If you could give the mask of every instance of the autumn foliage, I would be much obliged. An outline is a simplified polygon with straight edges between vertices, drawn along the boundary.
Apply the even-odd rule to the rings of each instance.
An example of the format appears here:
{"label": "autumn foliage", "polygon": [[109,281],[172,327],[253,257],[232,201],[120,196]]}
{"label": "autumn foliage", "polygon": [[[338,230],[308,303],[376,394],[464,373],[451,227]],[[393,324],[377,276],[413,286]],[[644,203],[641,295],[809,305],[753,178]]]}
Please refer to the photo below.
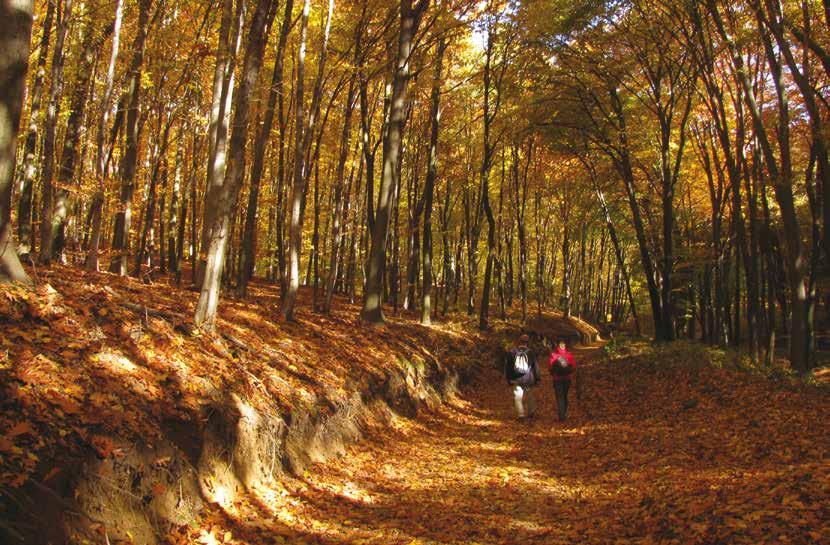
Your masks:
{"label": "autumn foliage", "polygon": [[216,510],[208,514],[199,528],[184,528],[170,535],[171,543],[230,543],[421,544],[610,543],[661,544],[714,543],[747,544],[768,543],[821,544],[828,532],[830,481],[827,458],[830,443],[822,413],[830,401],[827,390],[770,378],[738,369],[736,357],[687,344],[664,349],[640,342],[609,350],[579,349],[583,393],[565,424],[558,423],[549,376],[539,388],[540,416],[530,425],[515,422],[506,385],[497,370],[484,370],[458,399],[421,420],[399,420],[390,428],[375,429],[369,440],[350,449],[345,457],[310,468],[304,475],[284,482],[284,490],[238,502],[231,512]]}

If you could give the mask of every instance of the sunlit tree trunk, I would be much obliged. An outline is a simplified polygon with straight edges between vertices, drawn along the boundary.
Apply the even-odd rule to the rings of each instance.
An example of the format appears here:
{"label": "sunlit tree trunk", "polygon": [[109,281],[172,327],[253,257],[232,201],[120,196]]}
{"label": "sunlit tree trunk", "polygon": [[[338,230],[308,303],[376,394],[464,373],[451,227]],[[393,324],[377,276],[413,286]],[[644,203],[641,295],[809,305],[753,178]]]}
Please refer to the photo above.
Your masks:
{"label": "sunlit tree trunk", "polygon": [[101,237],[103,207],[105,195],[107,171],[107,157],[109,150],[106,144],[106,133],[110,114],[114,82],[115,66],[118,56],[123,13],[123,0],[116,0],[111,50],[106,75],[102,99],[101,114],[98,120],[96,139],[96,149],[95,172],[97,180],[96,192],[93,198],[90,213],[92,226],[88,251],[85,266],[87,270],[98,271],[99,265],[99,248]]}
{"label": "sunlit tree trunk", "polygon": [[130,233],[132,221],[132,200],[135,189],[135,181],[138,159],[139,132],[141,127],[139,120],[142,79],[141,75],[150,15],[151,0],[139,0],[138,26],[133,44],[133,53],[128,74],[129,80],[129,97],[126,118],[126,138],[124,154],[121,166],[121,187],[119,201],[119,209],[116,214],[115,229],[112,246],[114,254],[108,270],[123,276],[127,274]]}
{"label": "sunlit tree trunk", "polygon": [[214,194],[215,200],[206,202],[206,209],[215,210],[211,216],[205,215],[205,220],[214,223],[207,229],[210,234],[205,275],[195,313],[195,323],[197,327],[209,330],[214,329],[226,252],[231,233],[232,217],[241,187],[246,163],[245,151],[249,130],[248,121],[251,102],[256,89],[269,27],[274,15],[274,4],[272,0],[258,0],[252,19],[246,47],[241,78],[236,100],[231,139],[229,145],[229,160],[221,190]]}
{"label": "sunlit tree trunk", "polygon": [[308,163],[304,157],[310,145],[316,121],[319,115],[322,85],[322,77],[325,66],[328,41],[334,7],[334,0],[329,0],[324,32],[322,48],[318,66],[318,70],[307,127],[304,118],[304,72],[309,10],[309,1],[305,0],[303,8],[297,64],[297,77],[295,103],[295,138],[293,182],[291,190],[289,228],[289,255],[287,288],[282,300],[282,314],[286,320],[293,320],[300,275],[300,257],[302,238],[303,210],[305,201]]}
{"label": "sunlit tree trunk", "polygon": [[[227,136],[234,90],[234,74],[243,32],[246,0],[237,0],[234,11],[234,0],[224,0],[216,54],[216,65],[214,70],[212,102],[208,130],[208,165],[206,170],[205,203],[214,202],[218,199],[217,193],[222,191],[227,161]],[[209,231],[216,223],[213,218],[214,210],[206,205],[204,210],[200,241],[200,249],[196,267],[193,272],[195,285],[200,288],[204,279],[208,247],[214,235]]]}
{"label": "sunlit tree trunk", "polygon": [[432,226],[431,217],[432,219],[433,198],[438,166],[438,142],[440,123],[440,106],[443,58],[447,47],[446,37],[442,35],[437,46],[435,57],[435,70],[431,94],[429,155],[427,172],[424,191],[424,214],[422,260],[423,282],[421,314],[421,323],[427,325],[431,324],[431,297],[433,284],[432,269],[433,245]]}
{"label": "sunlit tree trunk", "polygon": [[29,260],[34,244],[32,229],[32,220],[33,192],[37,173],[36,150],[39,133],[39,124],[41,120],[41,110],[43,91],[43,82],[48,58],[49,44],[53,23],[56,1],[48,0],[42,26],[42,34],[40,42],[35,77],[29,92],[31,102],[28,128],[23,153],[23,176],[18,204],[17,226],[18,230],[18,252],[24,261]]}

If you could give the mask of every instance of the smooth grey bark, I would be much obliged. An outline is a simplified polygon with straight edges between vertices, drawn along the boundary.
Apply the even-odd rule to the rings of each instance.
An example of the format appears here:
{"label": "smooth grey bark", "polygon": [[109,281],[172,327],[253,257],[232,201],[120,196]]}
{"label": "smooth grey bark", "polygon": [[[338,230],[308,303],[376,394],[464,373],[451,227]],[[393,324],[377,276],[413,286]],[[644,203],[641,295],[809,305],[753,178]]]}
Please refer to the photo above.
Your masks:
{"label": "smooth grey bark", "polygon": [[15,168],[15,148],[17,134],[19,127],[29,60],[29,50],[33,17],[33,1],[20,0],[15,2],[0,1],[0,26],[3,30],[0,34],[0,283],[15,282],[30,283],[29,279],[19,260],[14,243],[11,222],[11,198]]}
{"label": "smooth grey bark", "polygon": [[[235,10],[233,0],[225,0],[221,18],[214,73],[212,103],[208,131],[208,158],[204,202],[216,202],[223,187],[227,163],[227,142],[234,88],[236,62],[241,44],[245,14],[246,0],[237,0]],[[214,216],[215,210],[205,205],[201,233],[199,255],[193,273],[195,286],[201,289],[204,278],[210,241],[214,238],[210,230],[216,224]]]}
{"label": "smooth grey bark", "polygon": [[246,164],[245,149],[249,132],[248,124],[251,103],[256,90],[269,28],[275,12],[273,0],[258,0],[250,26],[239,87],[236,99],[231,138],[229,145],[229,159],[222,186],[214,195],[214,200],[205,202],[205,210],[213,210],[212,214],[205,213],[205,221],[213,223],[207,228],[210,238],[206,242],[208,249],[206,257],[205,273],[194,317],[196,327],[210,331],[214,330],[222,278],[228,243],[231,236],[232,216],[242,184]]}
{"label": "smooth grey bark", "polygon": [[28,127],[23,154],[23,178],[20,185],[20,195],[18,203],[17,225],[18,231],[18,253],[24,261],[30,259],[29,255],[34,247],[34,242],[32,230],[33,194],[37,171],[36,156],[36,150],[39,133],[39,125],[42,116],[41,111],[43,92],[43,85],[55,10],[55,0],[47,0],[46,11],[42,25],[42,33],[39,48],[35,77],[29,93],[31,102]]}
{"label": "smooth grey bark", "polygon": [[299,285],[299,254],[301,242],[301,212],[303,196],[305,189],[305,179],[303,171],[304,159],[303,155],[304,129],[304,80],[306,47],[310,4],[309,0],[304,0],[302,9],[299,44],[297,56],[296,69],[295,99],[296,103],[295,116],[295,123],[294,176],[291,190],[289,236],[289,251],[288,276],[285,290],[282,294],[283,300],[281,312],[286,319],[293,320],[294,314],[294,306]]}
{"label": "smooth grey bark", "polygon": [[89,246],[85,266],[87,270],[98,271],[99,267],[99,249],[101,234],[103,205],[105,196],[107,171],[107,158],[109,151],[106,142],[106,133],[109,120],[113,92],[115,67],[118,56],[123,15],[123,0],[116,0],[111,50],[106,74],[101,107],[102,114],[99,118],[97,130],[95,172],[97,180],[97,189],[92,201],[90,213],[92,226]]}
{"label": "smooth grey bark", "polygon": [[139,0],[138,25],[134,42],[129,71],[129,97],[127,109],[125,130],[126,134],[124,154],[121,166],[121,186],[119,198],[119,209],[116,214],[112,248],[114,253],[109,267],[109,271],[123,276],[127,275],[130,234],[132,219],[132,200],[135,189],[135,180],[138,163],[138,149],[141,125],[139,121],[141,98],[141,76],[150,16],[151,0]]}
{"label": "smooth grey bark", "polygon": [[282,309],[283,318],[290,321],[294,319],[294,311],[299,283],[300,256],[302,237],[303,212],[306,190],[307,168],[309,164],[305,157],[306,153],[310,146],[316,122],[319,115],[322,92],[323,74],[326,62],[328,43],[334,6],[333,0],[329,0],[320,58],[318,62],[318,70],[307,127],[305,124],[303,112],[304,106],[304,72],[308,23],[309,1],[305,0],[302,15],[300,48],[298,52],[295,123],[294,176],[290,200],[291,210],[289,225],[289,255],[287,291],[283,294]]}

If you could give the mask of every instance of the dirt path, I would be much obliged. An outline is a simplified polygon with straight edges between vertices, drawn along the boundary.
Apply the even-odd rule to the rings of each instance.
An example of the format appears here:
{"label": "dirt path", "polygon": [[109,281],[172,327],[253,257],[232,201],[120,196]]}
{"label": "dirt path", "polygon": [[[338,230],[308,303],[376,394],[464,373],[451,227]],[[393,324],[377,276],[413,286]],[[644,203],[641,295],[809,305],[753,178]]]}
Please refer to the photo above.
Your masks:
{"label": "dirt path", "polygon": [[[413,421],[398,419],[391,428],[374,431],[369,439],[351,448],[345,457],[312,468],[282,491],[237,504],[223,520],[215,520],[214,534],[230,542],[395,544],[658,543],[819,543],[828,536],[828,441],[801,410],[791,409],[794,392],[771,392],[767,383],[711,371],[663,370],[650,361],[631,361],[629,370],[601,361],[597,348],[577,350],[586,392],[581,401],[573,399],[568,422],[557,422],[551,380],[547,374],[536,392],[540,415],[530,424],[515,422],[509,390],[497,370],[485,370],[463,396],[438,412]],[[765,424],[778,428],[784,423],[802,430],[798,438],[771,433]],[[202,543],[210,542],[209,528],[200,530]]]}

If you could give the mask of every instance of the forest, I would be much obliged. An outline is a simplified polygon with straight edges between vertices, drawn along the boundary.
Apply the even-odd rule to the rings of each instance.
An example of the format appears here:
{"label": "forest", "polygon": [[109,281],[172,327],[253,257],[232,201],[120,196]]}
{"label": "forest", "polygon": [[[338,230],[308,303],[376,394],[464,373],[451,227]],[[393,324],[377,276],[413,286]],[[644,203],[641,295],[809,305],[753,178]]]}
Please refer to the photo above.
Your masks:
{"label": "forest", "polygon": [[[0,0],[0,425],[0,536],[23,543],[518,543],[820,543],[830,532],[829,438],[822,418],[830,400],[830,0]],[[558,429],[548,374],[537,396],[546,415],[526,433],[513,427],[500,361],[523,331],[543,363],[559,338],[573,345],[585,386],[568,427]],[[457,522],[423,513],[433,501],[424,482],[446,493]],[[585,516],[556,527],[565,498],[584,509]],[[558,449],[571,459],[559,474],[544,464]],[[509,492],[525,488],[536,507],[511,504]],[[453,459],[480,469],[466,483]],[[40,515],[56,530],[37,528]]]}

